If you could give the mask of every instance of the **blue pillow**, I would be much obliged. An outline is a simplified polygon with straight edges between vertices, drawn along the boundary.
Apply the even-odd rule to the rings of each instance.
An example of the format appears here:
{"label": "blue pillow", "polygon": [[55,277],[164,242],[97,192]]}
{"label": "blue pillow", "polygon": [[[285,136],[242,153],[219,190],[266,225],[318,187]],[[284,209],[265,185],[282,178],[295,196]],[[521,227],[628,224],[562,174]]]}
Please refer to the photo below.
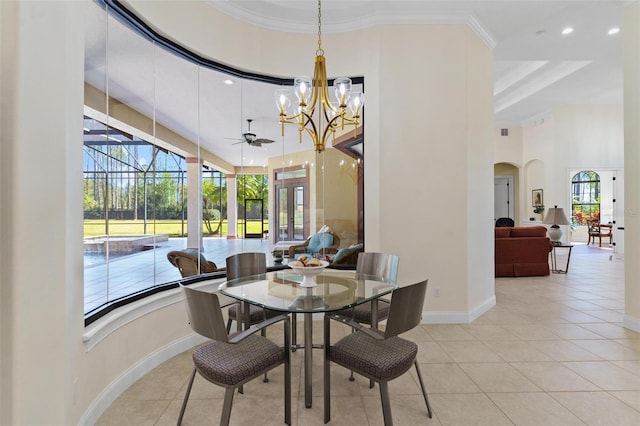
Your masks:
{"label": "blue pillow", "polygon": [[353,249],[351,248],[341,248],[336,254],[332,260],[333,263],[340,263],[342,260],[344,258],[351,255]]}
{"label": "blue pillow", "polygon": [[196,257],[200,256],[200,261],[203,262],[207,262],[207,260],[205,257],[199,250],[195,249],[184,249],[181,251],[192,255]]}
{"label": "blue pillow", "polygon": [[322,248],[327,247],[333,244],[333,235],[329,233],[317,233],[312,236],[310,240],[307,248],[307,252],[312,253],[318,253]]}

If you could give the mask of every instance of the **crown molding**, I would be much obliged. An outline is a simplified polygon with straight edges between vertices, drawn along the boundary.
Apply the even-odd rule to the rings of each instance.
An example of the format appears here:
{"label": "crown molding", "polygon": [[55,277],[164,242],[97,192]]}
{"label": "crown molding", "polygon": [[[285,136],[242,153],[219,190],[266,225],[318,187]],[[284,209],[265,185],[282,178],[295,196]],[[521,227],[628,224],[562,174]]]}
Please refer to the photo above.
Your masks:
{"label": "crown molding", "polygon": [[[480,38],[486,46],[493,50],[497,43],[495,37],[484,27],[473,13],[464,11],[453,13],[437,14],[420,9],[419,4],[410,10],[406,9],[393,8],[392,2],[381,2],[370,10],[362,10],[345,18],[343,14],[346,9],[341,9],[339,15],[335,10],[323,11],[323,18],[322,31],[326,34],[351,32],[383,25],[413,24],[430,25],[466,25]],[[219,11],[243,22],[263,28],[276,31],[307,34],[317,34],[316,14],[300,20],[301,9],[295,9],[299,16],[294,16],[289,9],[276,17],[276,12],[264,13],[244,7],[241,2],[207,0],[207,4]]]}

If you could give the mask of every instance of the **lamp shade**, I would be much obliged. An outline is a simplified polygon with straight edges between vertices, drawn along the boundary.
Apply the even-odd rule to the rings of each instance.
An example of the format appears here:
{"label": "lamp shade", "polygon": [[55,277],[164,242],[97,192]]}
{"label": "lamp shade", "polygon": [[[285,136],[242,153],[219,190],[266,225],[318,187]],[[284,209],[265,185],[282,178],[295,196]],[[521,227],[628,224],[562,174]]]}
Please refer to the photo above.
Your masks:
{"label": "lamp shade", "polygon": [[569,225],[570,223],[565,214],[563,208],[558,208],[557,205],[553,208],[549,208],[543,222],[544,224],[559,225]]}

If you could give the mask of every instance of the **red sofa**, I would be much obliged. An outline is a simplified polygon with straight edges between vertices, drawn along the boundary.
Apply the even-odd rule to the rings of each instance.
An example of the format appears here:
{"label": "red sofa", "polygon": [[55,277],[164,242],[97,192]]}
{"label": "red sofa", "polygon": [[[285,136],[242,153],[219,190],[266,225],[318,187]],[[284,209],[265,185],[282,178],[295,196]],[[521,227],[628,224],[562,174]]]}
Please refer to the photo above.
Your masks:
{"label": "red sofa", "polygon": [[547,229],[543,226],[534,226],[530,227],[495,227],[495,277],[545,276],[550,274],[548,259],[549,254],[553,246],[547,235]]}

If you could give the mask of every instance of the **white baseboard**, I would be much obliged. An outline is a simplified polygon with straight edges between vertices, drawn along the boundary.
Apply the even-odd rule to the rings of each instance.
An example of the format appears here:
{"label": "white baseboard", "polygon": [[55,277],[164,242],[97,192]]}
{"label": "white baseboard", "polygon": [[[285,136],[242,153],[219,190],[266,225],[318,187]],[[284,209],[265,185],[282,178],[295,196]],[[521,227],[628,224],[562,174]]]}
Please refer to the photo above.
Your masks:
{"label": "white baseboard", "polygon": [[469,324],[496,305],[496,300],[495,295],[493,295],[483,302],[475,307],[470,311],[437,311],[435,312],[431,311],[423,312],[421,324]]}
{"label": "white baseboard", "polygon": [[638,333],[640,333],[640,319],[636,318],[630,316],[625,314],[623,318],[623,326],[628,329]]}

